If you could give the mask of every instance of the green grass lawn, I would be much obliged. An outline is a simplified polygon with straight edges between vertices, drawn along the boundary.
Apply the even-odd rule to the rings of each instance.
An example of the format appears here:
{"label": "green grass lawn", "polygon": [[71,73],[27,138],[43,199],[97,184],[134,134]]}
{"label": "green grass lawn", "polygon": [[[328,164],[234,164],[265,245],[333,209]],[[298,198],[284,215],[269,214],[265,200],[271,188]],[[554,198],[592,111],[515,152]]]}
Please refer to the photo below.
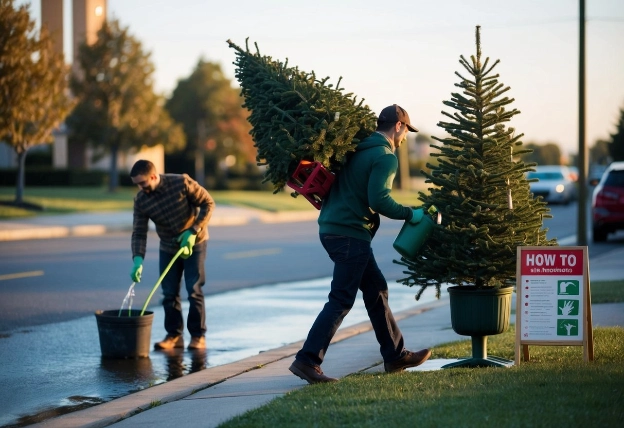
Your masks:
{"label": "green grass lawn", "polygon": [[591,299],[592,304],[599,303],[611,303],[624,302],[624,280],[616,280],[612,281],[604,281],[594,282],[590,283]]}
{"label": "green grass lawn", "polygon": [[[464,368],[422,372],[406,372],[395,374],[352,374],[333,384],[306,386],[225,423],[221,427],[376,427],[380,426],[457,427],[490,426],[494,427],[559,426],[619,426],[624,415],[624,327],[594,328],[594,362],[583,362],[583,348],[579,346],[530,346],[531,361],[509,368]],[[624,302],[624,280],[595,282],[591,284],[592,304]],[[506,333],[488,337],[488,354],[514,361],[515,329],[512,325]],[[450,359],[468,357],[472,352],[470,339],[436,346],[432,352],[432,359]]]}
{"label": "green grass lawn", "polygon": [[[27,187],[24,192],[24,201],[42,206],[44,211],[36,212],[0,204],[0,218],[17,218],[38,215],[96,211],[120,211],[132,209],[133,198],[137,191],[134,187],[120,187],[116,192],[110,193],[107,188],[99,187]],[[310,210],[316,209],[302,196],[292,197],[290,190],[274,194],[270,191],[210,191],[217,204],[253,208],[272,212],[287,211]],[[415,206],[420,205],[416,192],[393,191],[392,195],[399,202],[405,205]],[[0,187],[0,202],[9,202],[15,200],[15,187]]]}
{"label": "green grass lawn", "polygon": [[[595,361],[587,363],[583,362],[581,346],[531,346],[531,361],[509,368],[452,369],[423,372],[406,372],[394,374],[356,374],[343,378],[338,383],[311,385],[294,391],[274,400],[267,405],[228,421],[221,427],[471,427],[482,426],[501,427],[620,426],[624,417],[624,329],[619,327],[594,329]],[[488,348],[489,354],[513,360],[515,333],[512,327],[508,332],[489,338]],[[470,354],[470,340],[438,346],[434,349],[432,358],[453,358]]]}
{"label": "green grass lawn", "polygon": [[[133,198],[136,193],[135,188],[121,188],[114,193],[108,192],[106,188],[100,187],[31,187],[24,190],[23,201],[41,206],[44,211],[38,212],[12,207],[5,205],[0,205],[0,218],[16,218],[37,215],[95,211],[119,211],[132,209]],[[9,202],[15,200],[15,187],[0,187],[0,201]]]}

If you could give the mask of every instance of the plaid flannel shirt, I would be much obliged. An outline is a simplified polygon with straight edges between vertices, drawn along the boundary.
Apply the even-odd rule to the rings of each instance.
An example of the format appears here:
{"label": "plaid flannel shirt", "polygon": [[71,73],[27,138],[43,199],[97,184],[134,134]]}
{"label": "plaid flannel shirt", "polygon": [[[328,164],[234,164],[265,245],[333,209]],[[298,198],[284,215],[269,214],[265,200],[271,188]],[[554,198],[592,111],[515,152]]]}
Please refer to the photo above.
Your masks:
{"label": "plaid flannel shirt", "polygon": [[169,253],[176,253],[180,247],[177,238],[184,231],[191,228],[198,230],[196,244],[208,239],[208,223],[215,207],[215,203],[209,192],[186,174],[161,174],[159,186],[148,194],[141,189],[134,198],[133,230],[131,242],[132,255],[145,257],[148,228],[148,223],[150,219],[154,222],[160,241],[160,249]]}

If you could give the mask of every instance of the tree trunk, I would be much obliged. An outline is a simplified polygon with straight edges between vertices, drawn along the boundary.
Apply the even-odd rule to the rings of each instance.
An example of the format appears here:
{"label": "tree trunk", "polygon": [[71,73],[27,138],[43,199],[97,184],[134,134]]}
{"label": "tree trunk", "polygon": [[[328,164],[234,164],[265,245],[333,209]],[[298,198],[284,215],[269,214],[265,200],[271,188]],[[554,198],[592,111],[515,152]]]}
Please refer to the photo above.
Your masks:
{"label": "tree trunk", "polygon": [[15,202],[17,206],[23,203],[23,195],[25,184],[25,163],[26,155],[27,151],[25,150],[17,153],[18,163],[17,178],[16,187]]}
{"label": "tree trunk", "polygon": [[117,158],[119,150],[119,146],[115,144],[116,145],[111,145],[110,156],[111,156],[111,160],[109,176],[109,192],[115,192],[117,188],[118,184]]}
{"label": "tree trunk", "polygon": [[404,141],[399,147],[396,151],[399,166],[398,171],[398,186],[401,190],[406,191],[410,191],[410,186],[409,155],[407,141]]}
{"label": "tree trunk", "polygon": [[197,124],[197,130],[198,136],[196,149],[195,154],[195,179],[201,186],[205,186],[205,156],[203,148],[206,140],[206,127],[204,119],[198,119]]}

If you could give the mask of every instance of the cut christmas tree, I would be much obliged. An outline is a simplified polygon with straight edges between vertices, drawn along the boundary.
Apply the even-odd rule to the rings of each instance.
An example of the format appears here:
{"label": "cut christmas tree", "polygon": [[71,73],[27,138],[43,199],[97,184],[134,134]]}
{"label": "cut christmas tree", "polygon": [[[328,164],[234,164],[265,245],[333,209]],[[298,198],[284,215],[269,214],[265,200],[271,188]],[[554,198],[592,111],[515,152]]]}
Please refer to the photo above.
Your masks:
{"label": "cut christmas tree", "polygon": [[267,165],[264,182],[272,182],[275,193],[280,192],[296,171],[301,161],[316,162],[334,173],[346,159],[348,153],[354,151],[356,144],[375,130],[377,116],[351,93],[345,94],[339,79],[335,87],[328,82],[329,78],[318,79],[314,72],[305,72],[274,59],[261,55],[256,43],[253,54],[249,49],[247,40],[245,50],[228,40],[228,44],[236,51],[236,70],[235,75],[241,86],[246,108],[250,111],[249,121],[252,126],[251,134],[257,148],[257,165]]}

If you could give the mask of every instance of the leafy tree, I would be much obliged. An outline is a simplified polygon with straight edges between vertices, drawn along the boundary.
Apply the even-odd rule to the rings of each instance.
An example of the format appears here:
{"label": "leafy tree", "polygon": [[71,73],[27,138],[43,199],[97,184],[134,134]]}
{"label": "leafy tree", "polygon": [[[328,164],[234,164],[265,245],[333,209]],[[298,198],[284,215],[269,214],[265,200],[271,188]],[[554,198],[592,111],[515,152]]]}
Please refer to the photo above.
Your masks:
{"label": "leafy tree", "polygon": [[23,199],[26,153],[32,146],[53,142],[52,132],[64,119],[70,111],[73,105],[67,93],[67,82],[68,68],[64,62],[63,55],[54,51],[53,42],[44,26],[41,30],[38,38],[34,32],[35,22],[30,19],[28,6],[24,5],[15,10],[12,0],[0,0],[0,140],[9,144],[15,150],[18,160],[18,171],[15,204],[26,206]]}
{"label": "leafy tree", "polygon": [[225,77],[221,69],[220,65],[200,59],[192,73],[188,78],[180,80],[165,106],[170,115],[183,126],[187,139],[187,145],[181,155],[188,163],[194,160],[199,143],[202,154],[207,149],[206,156],[211,166],[207,171],[218,171],[218,162],[230,155],[234,155],[238,166],[243,169],[255,160],[255,151],[252,138],[249,134],[251,127],[247,120],[248,111],[242,108],[243,100],[238,89],[233,88],[230,80]]}
{"label": "leafy tree", "polygon": [[602,140],[597,140],[595,144],[589,149],[589,153],[590,163],[595,164],[604,165],[608,165],[610,162],[610,146],[608,141]]}
{"label": "leafy tree", "polygon": [[78,71],[72,76],[71,87],[74,94],[80,101],[67,121],[72,140],[89,144],[96,149],[96,155],[102,156],[107,153],[111,156],[109,190],[114,191],[117,186],[117,155],[123,150],[137,150],[144,146],[164,145],[166,151],[176,150],[184,146],[184,136],[181,127],[173,121],[163,107],[164,99],[154,93],[152,78],[154,68],[148,53],[143,52],[140,42],[130,35],[128,28],[122,28],[116,19],[105,24],[98,32],[97,41],[91,45],[84,44],[79,48],[78,63]]}
{"label": "leafy tree", "polygon": [[561,165],[561,157],[562,159],[561,151],[557,143],[548,142],[541,144],[531,142],[525,144],[525,147],[532,151],[521,156],[526,163],[536,163],[539,165]]}
{"label": "leafy tree", "polygon": [[251,53],[247,44],[245,50],[228,40],[228,45],[236,51],[236,77],[241,85],[246,107],[251,111],[249,118],[252,127],[251,134],[257,148],[256,158],[260,165],[267,165],[264,181],[273,182],[275,194],[282,189],[302,159],[318,161],[331,170],[337,170],[346,159],[347,154],[355,149],[356,144],[375,130],[376,117],[361,99],[358,103],[352,93],[344,94],[339,79],[335,87],[328,83],[329,78],[318,79],[315,74],[301,71],[296,67],[288,67],[288,61],[283,63],[261,55],[257,46],[255,53]]}
{"label": "leafy tree", "polygon": [[[426,164],[429,162],[436,161],[428,156],[429,148],[435,141],[428,135],[423,132],[420,132],[416,134],[415,140],[416,150],[412,150],[410,146],[410,176],[414,177],[417,176],[421,176],[421,170],[426,169],[429,171]],[[426,147],[427,156],[422,156],[424,149],[418,149],[419,145],[421,147]]]}
{"label": "leafy tree", "polygon": [[615,133],[610,135],[612,140],[609,143],[609,150],[611,157],[613,161],[624,161],[624,109],[620,109],[620,116]]}
{"label": "leafy tree", "polygon": [[528,151],[522,148],[521,134],[516,135],[514,128],[504,126],[520,111],[505,108],[515,100],[504,95],[510,88],[498,82],[499,75],[491,73],[499,61],[489,65],[489,57],[482,63],[479,26],[476,32],[477,54],[468,61],[460,55],[460,63],[468,74],[468,78],[457,72],[460,82],[455,84],[462,92],[454,92],[450,101],[444,101],[445,105],[455,110],[455,113],[441,112],[450,121],[437,123],[448,135],[444,138],[432,137],[443,144],[433,147],[439,151],[431,154],[439,160],[438,165],[429,165],[432,173],[422,172],[432,186],[427,194],[420,192],[419,198],[427,209],[433,205],[442,213],[442,225],[434,228],[434,232],[413,260],[402,258],[398,263],[407,267],[408,276],[398,281],[408,286],[420,286],[417,299],[428,286],[435,286],[439,298],[441,284],[472,285],[478,288],[507,286],[514,282],[516,273],[516,247],[530,245],[556,245],[556,240],[546,240],[546,231],[543,227],[543,218],[550,217],[549,210],[541,198],[533,199],[525,173],[536,164],[527,164],[512,155],[522,155]]}

